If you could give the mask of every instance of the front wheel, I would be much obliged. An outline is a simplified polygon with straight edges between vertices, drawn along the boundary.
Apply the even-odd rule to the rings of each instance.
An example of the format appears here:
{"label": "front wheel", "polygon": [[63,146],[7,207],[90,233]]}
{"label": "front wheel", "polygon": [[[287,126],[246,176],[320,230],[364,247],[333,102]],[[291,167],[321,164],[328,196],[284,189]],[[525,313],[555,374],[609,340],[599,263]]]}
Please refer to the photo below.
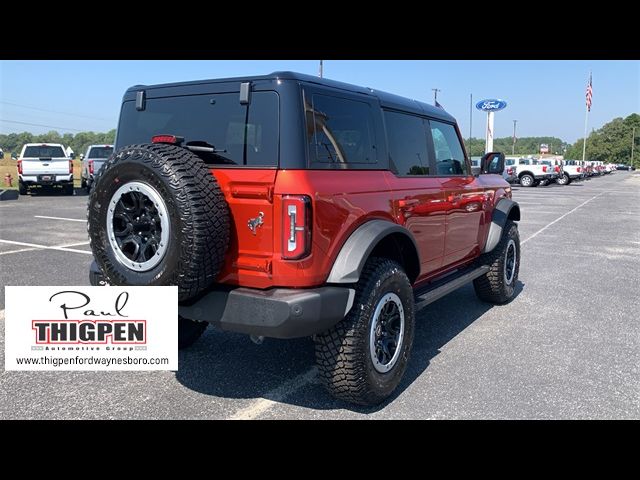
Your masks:
{"label": "front wheel", "polygon": [[378,404],[390,396],[400,382],[406,369],[413,341],[415,319],[413,290],[408,278],[400,265],[393,261],[382,258],[370,258],[366,264],[356,288],[356,294],[353,306],[345,318],[331,329],[315,337],[315,351],[321,379],[331,394],[344,401],[369,406]]}
{"label": "front wheel", "polygon": [[520,177],[520,185],[523,187],[529,187],[533,186],[534,182],[534,178],[531,175],[525,174]]}
{"label": "front wheel", "polygon": [[562,176],[557,179],[557,183],[561,185],[567,185],[572,182],[571,181],[570,177],[566,174],[563,174]]}
{"label": "front wheel", "polygon": [[483,260],[490,268],[486,274],[474,280],[474,288],[477,295],[481,300],[492,303],[499,304],[507,303],[513,298],[518,277],[520,261],[520,244],[517,224],[508,219],[503,229],[502,238],[493,251],[489,252]]}

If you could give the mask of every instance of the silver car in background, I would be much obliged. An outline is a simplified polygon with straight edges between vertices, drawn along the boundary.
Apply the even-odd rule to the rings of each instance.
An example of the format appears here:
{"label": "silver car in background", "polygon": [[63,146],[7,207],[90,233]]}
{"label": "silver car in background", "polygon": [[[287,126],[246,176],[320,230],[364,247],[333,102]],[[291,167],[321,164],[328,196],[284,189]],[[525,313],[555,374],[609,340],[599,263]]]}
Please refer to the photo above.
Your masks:
{"label": "silver car in background", "polygon": [[82,159],[81,178],[81,188],[85,189],[89,192],[93,185],[96,175],[104,163],[113,152],[113,145],[101,144],[103,145],[90,145],[87,149],[86,153]]}

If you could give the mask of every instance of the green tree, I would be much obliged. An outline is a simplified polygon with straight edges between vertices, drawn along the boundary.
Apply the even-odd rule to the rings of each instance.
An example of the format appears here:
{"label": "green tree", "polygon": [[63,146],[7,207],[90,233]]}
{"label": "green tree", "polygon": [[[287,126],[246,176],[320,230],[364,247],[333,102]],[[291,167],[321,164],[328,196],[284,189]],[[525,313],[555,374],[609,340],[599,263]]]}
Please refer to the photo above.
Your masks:
{"label": "green tree", "polygon": [[[587,137],[586,150],[586,159],[608,162],[629,164],[631,156],[632,134],[634,125],[636,130],[635,148],[637,152],[639,142],[638,138],[640,135],[640,115],[635,113],[625,118],[616,118],[604,125],[599,129],[594,131]],[[582,152],[584,139],[580,138],[567,151],[566,158],[577,159],[582,159]]]}

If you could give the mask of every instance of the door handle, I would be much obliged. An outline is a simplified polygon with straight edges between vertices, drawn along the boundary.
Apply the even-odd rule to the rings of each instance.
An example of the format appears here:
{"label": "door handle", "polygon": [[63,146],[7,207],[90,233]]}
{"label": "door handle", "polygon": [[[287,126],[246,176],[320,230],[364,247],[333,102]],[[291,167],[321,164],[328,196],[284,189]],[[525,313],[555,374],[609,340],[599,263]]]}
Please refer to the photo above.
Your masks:
{"label": "door handle", "polygon": [[415,199],[400,199],[398,203],[400,208],[402,208],[411,207],[419,204],[419,200]]}

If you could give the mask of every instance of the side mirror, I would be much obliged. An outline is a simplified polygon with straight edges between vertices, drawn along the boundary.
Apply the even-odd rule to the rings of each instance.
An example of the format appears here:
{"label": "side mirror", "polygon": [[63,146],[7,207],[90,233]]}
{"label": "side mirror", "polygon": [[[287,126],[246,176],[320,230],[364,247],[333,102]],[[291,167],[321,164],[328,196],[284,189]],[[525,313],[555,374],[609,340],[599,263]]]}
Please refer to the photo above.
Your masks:
{"label": "side mirror", "polygon": [[75,159],[75,155],[76,154],[72,153],[69,155],[71,159]]}
{"label": "side mirror", "polygon": [[84,155],[82,152],[80,155],[80,160],[83,160],[84,159]]}
{"label": "side mirror", "polygon": [[491,152],[484,155],[481,160],[481,174],[499,174],[501,175],[504,169],[505,161],[505,157],[503,153],[499,152]]}
{"label": "side mirror", "polygon": [[15,161],[17,161],[17,157],[16,156],[12,156],[11,159]]}

